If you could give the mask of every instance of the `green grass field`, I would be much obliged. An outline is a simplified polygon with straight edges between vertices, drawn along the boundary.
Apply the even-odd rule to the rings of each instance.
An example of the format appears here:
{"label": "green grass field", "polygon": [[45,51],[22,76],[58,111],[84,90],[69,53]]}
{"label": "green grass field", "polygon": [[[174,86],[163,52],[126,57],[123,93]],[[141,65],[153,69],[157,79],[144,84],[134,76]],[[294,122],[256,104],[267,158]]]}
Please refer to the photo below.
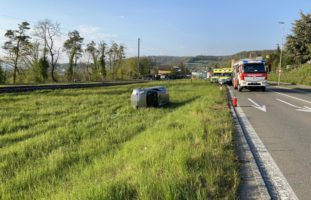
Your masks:
{"label": "green grass field", "polygon": [[[233,127],[231,116],[227,107],[226,92],[206,82],[185,80],[142,84],[138,85],[120,86],[86,89],[43,91],[15,94],[0,94],[0,199],[139,199],[236,199],[239,182],[238,168],[232,139]],[[167,86],[170,92],[171,105],[161,108],[153,108],[133,110],[130,105],[130,95],[133,88],[160,84]]]}
{"label": "green grass field", "polygon": [[[294,84],[308,85],[311,86],[311,65],[305,65],[301,67],[296,69],[290,70],[283,70],[283,72],[281,75],[281,82],[284,82]],[[276,73],[271,73],[269,76],[269,80],[272,81],[278,81],[278,74]]]}

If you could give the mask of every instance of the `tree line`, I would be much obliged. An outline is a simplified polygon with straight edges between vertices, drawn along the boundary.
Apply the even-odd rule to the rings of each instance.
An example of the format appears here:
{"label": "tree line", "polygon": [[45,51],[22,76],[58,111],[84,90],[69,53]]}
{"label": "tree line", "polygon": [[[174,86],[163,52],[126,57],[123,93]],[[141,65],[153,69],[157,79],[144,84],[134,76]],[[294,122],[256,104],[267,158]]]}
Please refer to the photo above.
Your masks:
{"label": "tree line", "polygon": [[[294,21],[292,25],[292,33],[286,36],[286,40],[284,46],[282,59],[282,67],[291,66],[295,67],[299,67],[308,62],[311,61],[311,14],[306,14],[302,12],[300,14],[300,19]],[[278,69],[280,62],[281,47],[278,45],[275,51],[269,55],[268,61],[271,63],[274,70]]]}
{"label": "tree line", "polygon": [[[64,44],[60,47],[56,45],[60,39],[61,32],[59,23],[55,23],[47,19],[37,23],[32,29],[33,34],[29,34],[31,28],[29,23],[25,21],[19,24],[16,30],[7,30],[4,35],[6,39],[2,47],[6,54],[3,60],[0,60],[0,84],[7,83],[48,82],[60,82],[91,81],[95,81],[138,78],[138,76],[150,73],[150,59],[142,57],[139,69],[136,58],[125,59],[125,53],[126,47],[113,41],[110,46],[104,41],[98,42],[92,41],[84,45],[85,38],[81,37],[80,33],[76,30],[70,31]],[[68,64],[60,64],[59,59],[62,52],[66,55],[68,60]],[[5,70],[3,66],[10,66]]]}

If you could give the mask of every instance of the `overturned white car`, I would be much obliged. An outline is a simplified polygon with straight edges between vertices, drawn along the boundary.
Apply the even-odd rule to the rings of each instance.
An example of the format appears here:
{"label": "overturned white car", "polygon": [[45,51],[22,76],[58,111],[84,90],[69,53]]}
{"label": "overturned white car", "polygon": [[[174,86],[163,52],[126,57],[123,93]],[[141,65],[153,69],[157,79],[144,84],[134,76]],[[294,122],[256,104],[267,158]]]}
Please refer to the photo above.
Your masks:
{"label": "overturned white car", "polygon": [[165,87],[161,86],[155,86],[157,87],[142,88],[134,89],[131,96],[131,104],[133,108],[146,107],[156,107],[165,105],[169,103],[169,95],[168,91]]}

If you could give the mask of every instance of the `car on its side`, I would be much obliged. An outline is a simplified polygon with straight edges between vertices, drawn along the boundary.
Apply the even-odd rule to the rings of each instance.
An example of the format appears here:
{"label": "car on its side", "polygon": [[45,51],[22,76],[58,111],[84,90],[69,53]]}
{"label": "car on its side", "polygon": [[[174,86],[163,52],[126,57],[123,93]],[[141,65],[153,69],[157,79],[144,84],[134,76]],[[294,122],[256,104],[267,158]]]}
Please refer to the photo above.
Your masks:
{"label": "car on its side", "polygon": [[169,93],[167,89],[163,86],[154,86],[156,87],[142,88],[134,89],[131,96],[131,104],[133,108],[148,107],[157,107],[165,105],[169,103]]}

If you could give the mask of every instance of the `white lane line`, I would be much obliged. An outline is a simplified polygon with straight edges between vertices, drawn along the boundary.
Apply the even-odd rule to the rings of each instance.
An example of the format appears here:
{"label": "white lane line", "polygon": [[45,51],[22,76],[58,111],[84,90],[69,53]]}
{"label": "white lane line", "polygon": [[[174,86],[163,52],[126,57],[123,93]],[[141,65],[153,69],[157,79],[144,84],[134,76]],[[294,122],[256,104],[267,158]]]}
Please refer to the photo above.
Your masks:
{"label": "white lane line", "polygon": [[297,106],[292,104],[280,99],[276,99],[276,100],[288,105],[292,107],[297,108],[296,111],[307,112],[311,112],[311,108],[310,108],[306,106],[302,107]]}
{"label": "white lane line", "polygon": [[280,99],[276,99],[276,100],[288,105],[293,107],[296,108],[301,109],[301,107],[294,105],[285,101]]}
{"label": "white lane line", "polygon": [[266,106],[264,105],[261,106],[253,100],[249,98],[247,99],[253,104],[255,104],[251,106],[253,107],[260,110],[264,112],[266,112]]}
{"label": "white lane line", "polygon": [[300,98],[285,94],[278,92],[273,91],[276,93],[287,97],[301,101],[308,103],[310,103],[311,105],[311,101],[305,100]]}

